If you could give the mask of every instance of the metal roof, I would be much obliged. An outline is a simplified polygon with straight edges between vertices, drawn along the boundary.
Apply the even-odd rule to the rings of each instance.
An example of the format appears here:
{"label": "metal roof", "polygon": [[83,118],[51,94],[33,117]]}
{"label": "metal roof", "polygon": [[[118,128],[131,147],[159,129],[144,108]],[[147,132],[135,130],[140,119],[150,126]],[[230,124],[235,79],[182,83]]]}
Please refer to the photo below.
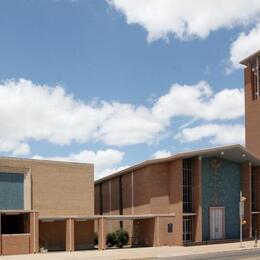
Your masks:
{"label": "metal roof", "polygon": [[147,160],[138,164],[132,166],[118,172],[116,172],[108,176],[102,178],[95,181],[95,184],[97,184],[113,178],[130,172],[141,168],[147,166],[160,163],[165,163],[173,161],[179,159],[189,158],[199,156],[203,158],[212,157],[217,157],[225,159],[239,163],[242,163],[250,161],[253,166],[260,166],[260,159],[255,155],[247,150],[242,146],[238,144],[234,145],[230,145],[204,149],[186,152],[179,153],[169,157],[160,159],[155,159]]}

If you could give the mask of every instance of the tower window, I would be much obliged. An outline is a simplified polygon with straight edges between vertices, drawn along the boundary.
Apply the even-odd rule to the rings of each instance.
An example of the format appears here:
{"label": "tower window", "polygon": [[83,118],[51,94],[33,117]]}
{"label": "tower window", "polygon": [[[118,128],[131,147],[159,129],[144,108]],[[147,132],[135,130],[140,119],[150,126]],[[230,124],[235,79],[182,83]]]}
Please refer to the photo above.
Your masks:
{"label": "tower window", "polygon": [[259,57],[256,57],[256,61],[251,63],[252,81],[252,92],[253,100],[256,100],[260,98],[260,75],[259,68],[260,66],[259,61]]}

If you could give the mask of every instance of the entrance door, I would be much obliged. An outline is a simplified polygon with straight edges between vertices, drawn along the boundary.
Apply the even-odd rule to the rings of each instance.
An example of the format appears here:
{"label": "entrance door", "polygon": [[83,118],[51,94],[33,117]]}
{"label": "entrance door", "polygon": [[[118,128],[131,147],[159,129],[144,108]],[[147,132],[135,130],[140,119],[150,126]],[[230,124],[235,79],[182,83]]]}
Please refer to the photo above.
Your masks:
{"label": "entrance door", "polygon": [[210,239],[213,240],[220,240],[225,238],[225,208],[223,207],[211,207],[210,210]]}

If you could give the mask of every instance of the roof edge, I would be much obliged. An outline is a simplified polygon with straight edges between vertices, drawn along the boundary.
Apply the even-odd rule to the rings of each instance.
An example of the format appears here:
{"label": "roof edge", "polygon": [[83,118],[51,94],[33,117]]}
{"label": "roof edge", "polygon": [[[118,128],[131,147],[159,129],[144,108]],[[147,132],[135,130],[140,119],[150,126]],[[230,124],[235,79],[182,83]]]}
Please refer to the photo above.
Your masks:
{"label": "roof edge", "polygon": [[79,162],[65,161],[54,160],[46,159],[28,158],[18,157],[4,156],[0,156],[0,160],[18,160],[32,162],[50,163],[59,164],[65,164],[73,166],[73,165],[77,166],[79,165],[90,166],[94,167],[94,164],[92,163],[83,163]]}
{"label": "roof edge", "polygon": [[247,66],[247,62],[256,56],[260,56],[260,50],[259,50],[255,52],[241,61],[240,62],[241,65]]}
{"label": "roof edge", "polygon": [[233,145],[219,146],[214,147],[210,148],[207,148],[189,151],[190,152],[181,152],[173,155],[169,157],[157,159],[150,159],[134,165],[120,171],[111,174],[102,178],[96,180],[95,183],[96,184],[100,183],[113,178],[141,168],[147,166],[152,165],[156,163],[165,163],[179,159],[183,158],[199,156],[211,152],[221,150],[227,150],[236,148],[241,150],[249,154],[257,159],[259,159],[258,157],[245,149],[246,148],[239,144],[231,144]]}

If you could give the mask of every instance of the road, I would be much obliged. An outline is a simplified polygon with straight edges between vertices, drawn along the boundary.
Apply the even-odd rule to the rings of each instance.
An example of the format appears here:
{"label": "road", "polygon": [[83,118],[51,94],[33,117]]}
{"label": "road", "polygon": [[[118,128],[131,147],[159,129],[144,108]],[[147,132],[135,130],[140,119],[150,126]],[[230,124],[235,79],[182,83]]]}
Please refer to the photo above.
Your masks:
{"label": "road", "polygon": [[248,249],[250,250],[235,251],[219,253],[200,254],[196,255],[176,257],[158,258],[156,259],[165,260],[199,260],[197,259],[211,260],[215,259],[220,260],[241,260],[239,259],[244,260],[248,259],[252,260],[255,259],[260,260],[260,249]]}

